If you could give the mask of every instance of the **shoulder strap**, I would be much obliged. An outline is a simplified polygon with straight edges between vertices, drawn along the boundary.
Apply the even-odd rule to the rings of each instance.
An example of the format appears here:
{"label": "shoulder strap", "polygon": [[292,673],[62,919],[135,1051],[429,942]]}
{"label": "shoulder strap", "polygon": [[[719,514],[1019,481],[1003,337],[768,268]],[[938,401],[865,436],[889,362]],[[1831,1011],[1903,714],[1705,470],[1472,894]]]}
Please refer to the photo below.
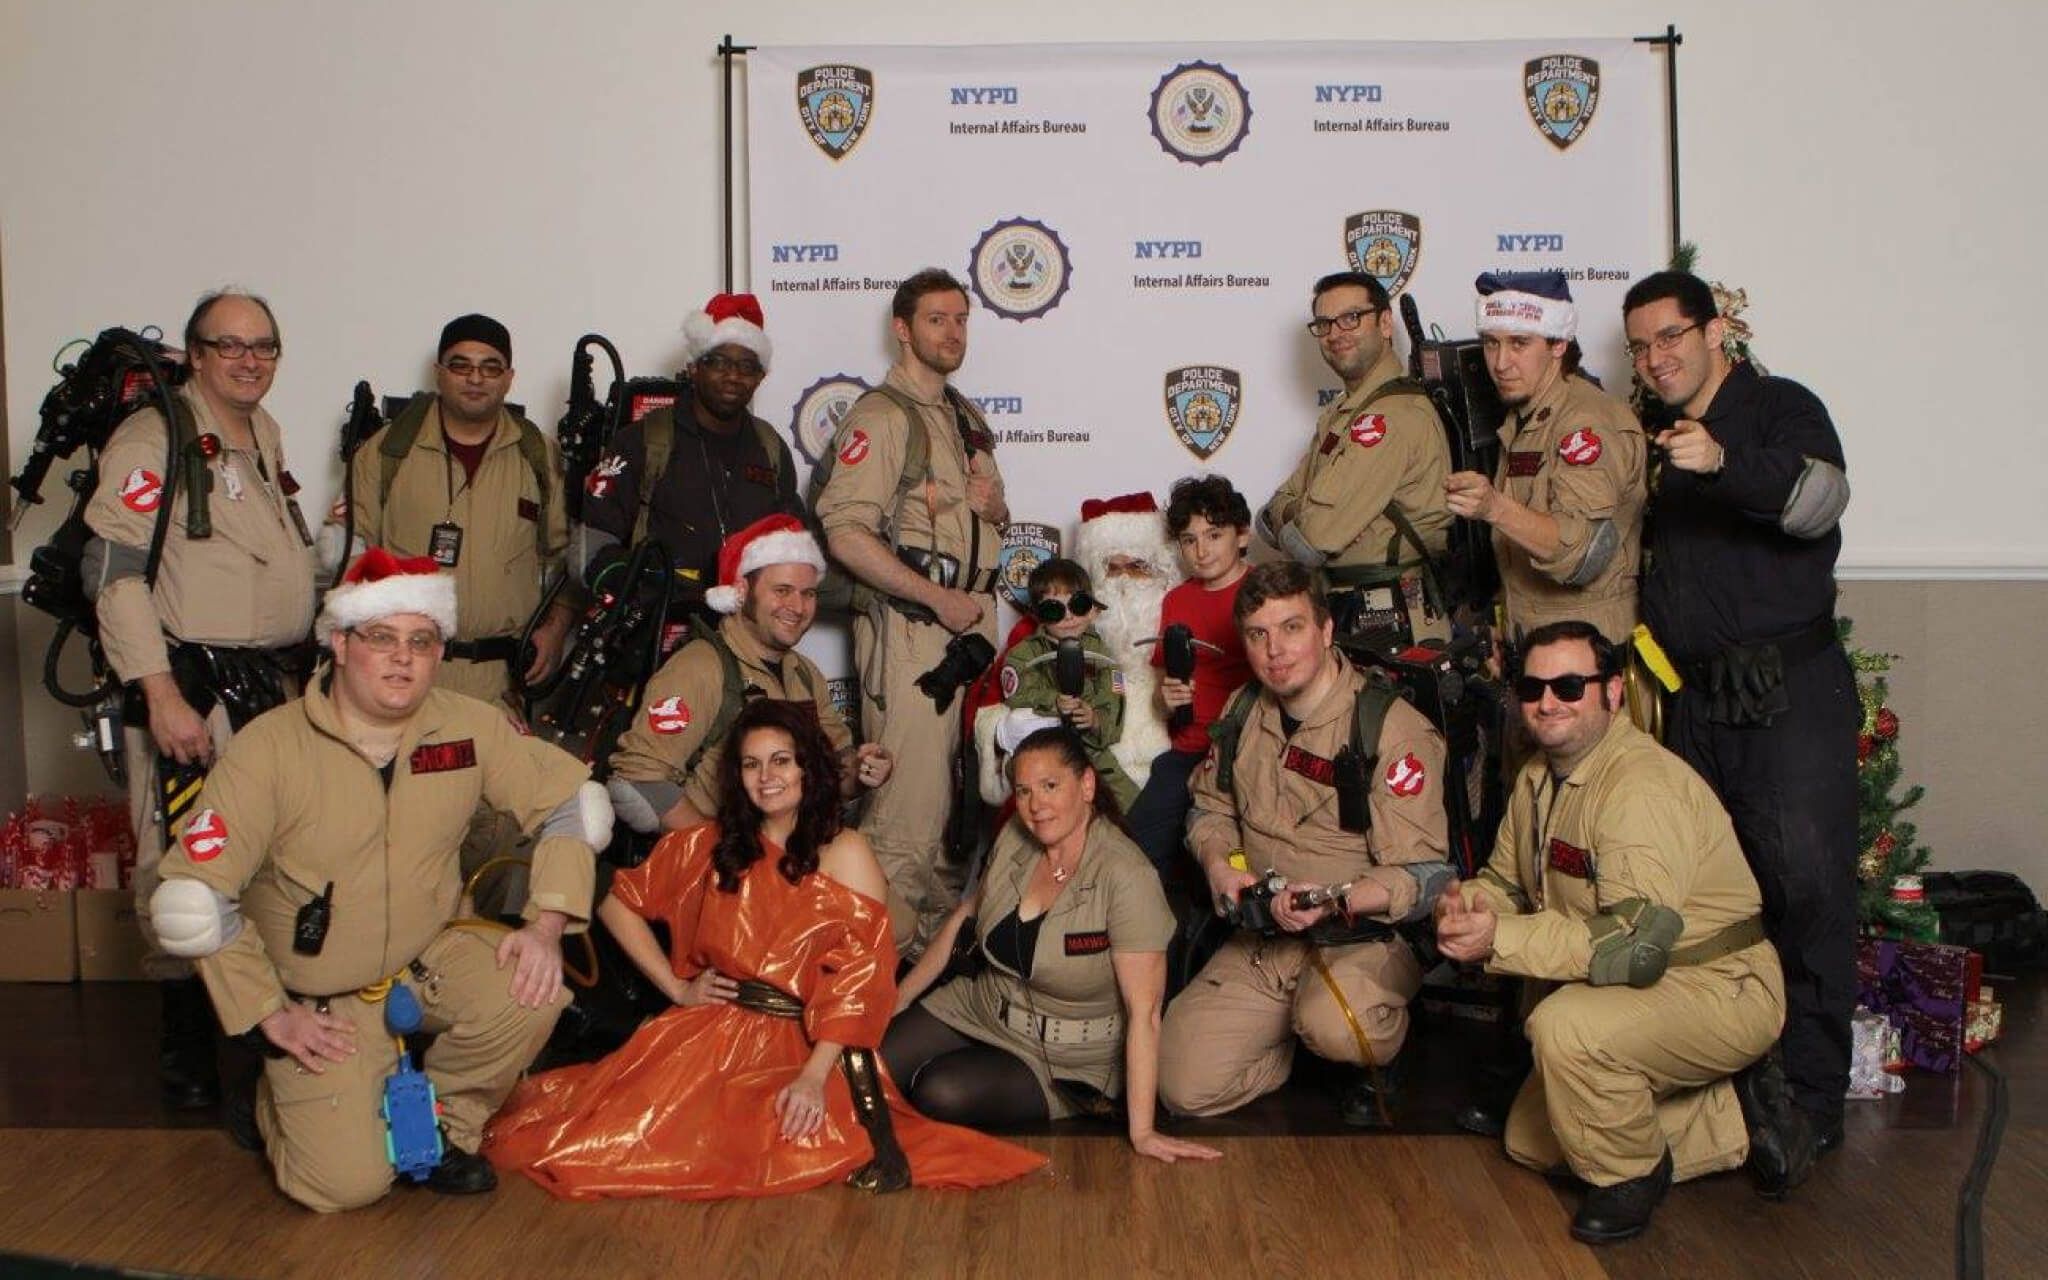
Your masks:
{"label": "shoulder strap", "polygon": [[1378,764],[1380,735],[1387,712],[1402,696],[1401,691],[1389,680],[1373,671],[1367,671],[1365,681],[1356,694],[1354,704],[1353,748],[1362,760],[1366,776],[1371,776]]}
{"label": "shoulder strap", "polygon": [[1217,779],[1219,788],[1226,792],[1234,792],[1234,767],[1243,729],[1261,688],[1256,681],[1251,681],[1238,689],[1232,696],[1220,716],[1209,727],[1210,738],[1217,755]]}
{"label": "shoulder strap", "polygon": [[718,708],[706,733],[686,761],[683,771],[685,780],[693,776],[704,755],[714,743],[722,743],[739,715],[741,709],[743,682],[737,658],[716,628],[707,631],[703,638],[714,649],[720,661],[721,689]]}
{"label": "shoulder strap", "polygon": [[389,493],[400,465],[415,445],[431,402],[431,394],[420,392],[411,398],[385,431],[379,445],[380,465],[379,500],[380,509],[388,499]]}
{"label": "shoulder strap", "polygon": [[519,430],[518,449],[536,480],[538,510],[536,524],[536,545],[545,551],[547,533],[552,472],[552,465],[545,439],[538,427],[523,417],[514,415],[514,420]]}
{"label": "shoulder strap", "polygon": [[[212,476],[206,465],[207,456],[201,447],[197,420],[190,406],[181,396],[174,394],[169,397],[173,418],[167,427],[179,472],[177,483],[182,484],[187,499],[186,537],[197,540],[211,538],[210,499]],[[162,520],[168,520],[172,503],[162,503]],[[154,587],[156,565],[152,563],[146,580]]]}
{"label": "shoulder strap", "polygon": [[1383,399],[1401,395],[1409,395],[1429,399],[1427,389],[1419,380],[1406,376],[1400,376],[1383,383],[1370,394],[1359,406],[1360,411]]}
{"label": "shoulder strap", "polygon": [[758,440],[767,458],[773,479],[779,484],[781,477],[786,449],[772,426],[763,419],[750,414],[750,420]]}
{"label": "shoulder strap", "polygon": [[884,383],[869,394],[880,394],[902,412],[906,420],[906,445],[904,465],[897,484],[891,512],[911,490],[924,483],[929,474],[929,436],[920,417],[917,403],[899,389]]}
{"label": "shoulder strap", "polygon": [[645,462],[638,483],[638,505],[631,542],[636,548],[645,542],[651,514],[651,499],[656,486],[665,475],[672,451],[676,427],[675,408],[665,407],[651,412],[641,420]]}

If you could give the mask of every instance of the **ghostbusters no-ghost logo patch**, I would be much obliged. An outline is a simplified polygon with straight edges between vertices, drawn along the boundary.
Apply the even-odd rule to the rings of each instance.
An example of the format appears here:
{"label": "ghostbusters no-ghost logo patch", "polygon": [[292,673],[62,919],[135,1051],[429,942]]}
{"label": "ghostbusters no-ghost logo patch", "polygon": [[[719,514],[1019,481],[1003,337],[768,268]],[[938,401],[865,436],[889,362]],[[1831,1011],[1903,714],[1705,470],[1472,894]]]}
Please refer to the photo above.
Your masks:
{"label": "ghostbusters no-ghost logo patch", "polygon": [[676,695],[650,705],[647,712],[647,722],[651,731],[660,735],[670,735],[682,732],[691,724],[691,711],[680,695]]}
{"label": "ghostbusters no-ghost logo patch", "polygon": [[182,836],[182,844],[189,858],[195,863],[210,861],[223,852],[228,844],[228,834],[224,819],[212,808],[204,808],[194,815]]}
{"label": "ghostbusters no-ghost logo patch", "polygon": [[123,503],[133,511],[146,514],[156,511],[160,504],[162,493],[162,480],[157,474],[144,468],[138,467],[130,471],[120,487],[120,496]]}
{"label": "ghostbusters no-ghost logo patch", "polygon": [[855,429],[839,452],[837,457],[842,465],[856,466],[866,458],[870,450],[870,440],[865,430]]}
{"label": "ghostbusters no-ghost logo patch", "polygon": [[1376,413],[1363,413],[1354,418],[1349,427],[1349,435],[1353,443],[1368,448],[1376,445],[1385,439],[1387,432],[1386,420],[1384,416]]}
{"label": "ghostbusters no-ghost logo patch", "polygon": [[1559,458],[1571,466],[1585,466],[1596,462],[1602,455],[1603,447],[1599,436],[1589,428],[1580,428],[1567,435],[1558,445]]}
{"label": "ghostbusters no-ghost logo patch", "polygon": [[1426,771],[1422,762],[1413,753],[1408,753],[1389,765],[1385,773],[1386,782],[1390,793],[1398,797],[1412,797],[1421,793],[1426,783]]}
{"label": "ghostbusters no-ghost logo patch", "polygon": [[610,492],[617,477],[625,471],[626,461],[621,455],[610,455],[600,460],[586,481],[586,493],[593,498],[603,498]]}
{"label": "ghostbusters no-ghost logo patch", "polygon": [[1005,700],[1014,697],[1019,686],[1020,678],[1017,669],[1013,666],[1006,664],[1001,668],[1000,677],[1000,684],[1002,696]]}

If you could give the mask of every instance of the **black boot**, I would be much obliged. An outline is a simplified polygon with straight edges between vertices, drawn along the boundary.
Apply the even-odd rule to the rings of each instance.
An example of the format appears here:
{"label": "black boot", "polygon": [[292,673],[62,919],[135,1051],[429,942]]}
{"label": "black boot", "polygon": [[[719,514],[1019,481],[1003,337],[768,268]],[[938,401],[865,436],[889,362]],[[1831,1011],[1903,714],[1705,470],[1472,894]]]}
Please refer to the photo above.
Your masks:
{"label": "black boot", "polygon": [[1347,1126],[1370,1130],[1385,1130],[1394,1128],[1402,1095],[1403,1060],[1397,1056],[1386,1064],[1375,1068],[1360,1068],[1339,1094],[1340,1117]]}
{"label": "black boot", "polygon": [[1809,1175],[1815,1155],[1815,1133],[1800,1111],[1791,1104],[1781,1066],[1775,1055],[1768,1055],[1735,1076],[1735,1086],[1749,1136],[1750,1152],[1747,1164],[1759,1195],[1772,1200],[1782,1200]]}
{"label": "black boot", "polygon": [[903,1190],[911,1186],[911,1173],[907,1158],[896,1139],[886,1099],[882,1090],[879,1062],[871,1050],[848,1048],[841,1055],[842,1070],[849,1083],[856,1115],[869,1137],[875,1154],[872,1160],[848,1176],[847,1186],[877,1194]]}
{"label": "black boot", "polygon": [[218,1024],[210,999],[200,978],[159,982],[161,1016],[159,1078],[166,1101],[178,1110],[204,1110],[220,1103],[220,1089],[216,1047]]}
{"label": "black boot", "polygon": [[1816,1120],[1813,1126],[1814,1130],[1813,1152],[1816,1161],[1841,1146],[1845,1138],[1843,1119],[1839,1115],[1823,1120]]}
{"label": "black boot", "polygon": [[1573,1219],[1570,1230],[1574,1238],[1590,1244],[1612,1243],[1630,1239],[1642,1233],[1649,1223],[1652,1213],[1671,1185],[1673,1165],[1668,1149],[1650,1174],[1608,1186],[1591,1188]]}
{"label": "black boot", "polygon": [[485,1193],[495,1190],[497,1183],[495,1171],[486,1159],[480,1155],[462,1150],[450,1141],[444,1125],[442,1129],[443,1151],[441,1160],[423,1184],[430,1190],[445,1195],[465,1195]]}

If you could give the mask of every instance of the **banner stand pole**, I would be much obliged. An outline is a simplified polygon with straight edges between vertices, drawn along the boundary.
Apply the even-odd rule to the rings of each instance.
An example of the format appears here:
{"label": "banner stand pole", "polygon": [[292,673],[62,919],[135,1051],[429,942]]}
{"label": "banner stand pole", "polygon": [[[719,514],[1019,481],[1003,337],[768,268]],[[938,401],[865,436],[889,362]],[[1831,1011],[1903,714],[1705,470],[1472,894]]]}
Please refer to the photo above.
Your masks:
{"label": "banner stand pole", "polygon": [[1666,54],[1666,71],[1667,127],[1669,164],[1670,250],[1674,261],[1682,243],[1680,205],[1678,95],[1676,66],[1678,49],[1684,38],[1674,24],[1667,24],[1666,32],[1656,35],[1635,37],[1635,42],[1663,47]]}
{"label": "banner stand pole", "polygon": [[723,126],[723,292],[730,293],[734,291],[734,215],[735,197],[733,171],[735,143],[734,98],[734,58],[752,51],[755,46],[735,44],[728,32],[715,49],[722,63],[724,119]]}

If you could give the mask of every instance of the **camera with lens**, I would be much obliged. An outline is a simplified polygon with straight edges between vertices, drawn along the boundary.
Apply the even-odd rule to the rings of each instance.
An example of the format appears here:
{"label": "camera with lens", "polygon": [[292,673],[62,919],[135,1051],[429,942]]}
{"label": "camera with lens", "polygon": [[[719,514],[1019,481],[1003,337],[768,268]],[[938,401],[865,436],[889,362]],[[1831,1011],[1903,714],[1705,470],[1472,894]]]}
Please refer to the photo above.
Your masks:
{"label": "camera with lens", "polygon": [[949,709],[958,691],[982,675],[994,661],[996,656],[993,644],[978,633],[970,632],[954,636],[948,643],[941,659],[934,667],[917,678],[917,687],[933,699],[938,712],[942,714]]}

